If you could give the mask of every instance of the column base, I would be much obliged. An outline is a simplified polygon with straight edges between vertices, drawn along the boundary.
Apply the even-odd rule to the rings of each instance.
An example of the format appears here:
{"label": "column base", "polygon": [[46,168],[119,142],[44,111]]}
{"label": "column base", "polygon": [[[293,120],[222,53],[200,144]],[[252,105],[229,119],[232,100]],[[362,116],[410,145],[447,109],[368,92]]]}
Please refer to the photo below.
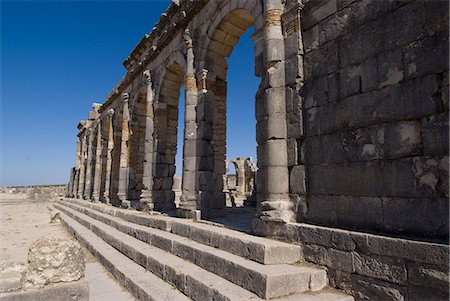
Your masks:
{"label": "column base", "polygon": [[153,211],[154,207],[153,196],[152,192],[147,190],[143,190],[141,193],[140,199],[139,200],[140,204],[140,208],[145,212],[148,212]]}
{"label": "column base", "polygon": [[131,202],[127,200],[121,200],[120,203],[121,201],[120,207],[123,208],[127,209],[128,207],[128,209],[131,208]]}
{"label": "column base", "polygon": [[183,218],[194,219],[192,220],[197,221],[201,220],[201,211],[199,210],[193,210],[178,208],[177,213],[178,216]]}
{"label": "column base", "polygon": [[142,211],[147,212],[153,211],[153,204],[151,200],[147,199],[145,199],[141,198],[139,201],[139,206]]}
{"label": "column base", "polygon": [[252,232],[254,235],[267,237],[271,237],[275,236],[276,237],[278,232],[279,233],[287,230],[285,227],[287,223],[278,221],[268,220],[264,220],[260,218],[253,218],[252,221]]}
{"label": "column base", "polygon": [[261,203],[261,210],[259,213],[259,218],[265,221],[286,223],[295,221],[295,214],[294,209],[292,203],[289,198],[285,198],[282,196],[278,197],[272,197],[274,198],[266,197]]}

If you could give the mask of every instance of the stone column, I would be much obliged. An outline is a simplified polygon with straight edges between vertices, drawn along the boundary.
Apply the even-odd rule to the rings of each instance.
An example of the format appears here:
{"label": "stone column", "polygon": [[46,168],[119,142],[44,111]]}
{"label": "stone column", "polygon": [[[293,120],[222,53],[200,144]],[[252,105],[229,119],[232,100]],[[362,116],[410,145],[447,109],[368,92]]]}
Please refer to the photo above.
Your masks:
{"label": "stone column", "polygon": [[82,132],[82,140],[80,165],[79,174],[79,182],[77,194],[77,198],[83,198],[84,193],[85,181],[86,163],[86,159],[87,139],[87,133],[85,129],[83,134]]}
{"label": "stone column", "polygon": [[86,168],[85,183],[84,195],[84,199],[89,200],[91,199],[92,187],[92,176],[93,162],[93,156],[94,148],[93,150],[94,136],[94,131],[92,127],[87,130],[88,137],[87,154]]}
{"label": "stone column", "polygon": [[72,167],[70,170],[70,178],[66,188],[66,197],[72,197],[72,193],[73,189],[75,174],[75,167]]}
{"label": "stone column", "polygon": [[193,46],[191,37],[187,28],[183,36],[186,44],[186,54],[187,66],[185,82],[185,105],[183,157],[182,195],[180,202],[180,215],[186,217],[194,217],[199,218],[199,216],[192,216],[197,208],[197,200],[198,196],[197,185],[197,156],[196,152],[197,138],[196,108],[197,106],[197,85],[195,76]]}
{"label": "stone column", "polygon": [[130,153],[129,149],[130,133],[129,125],[130,121],[129,104],[129,93],[122,93],[123,109],[122,133],[121,140],[121,148],[120,163],[119,174],[118,191],[117,195],[122,204],[123,207],[128,208],[130,204],[127,199],[128,195],[129,177],[129,171],[130,167],[129,164],[130,160],[129,159]]}
{"label": "stone column", "polygon": [[77,197],[77,193],[79,185],[79,178],[80,170],[75,168],[74,175],[74,182],[72,188],[72,195],[71,197],[75,198]]}
{"label": "stone column", "polygon": [[100,195],[102,167],[102,156],[101,158],[102,152],[102,124],[101,120],[98,120],[97,127],[96,153],[95,160],[94,184],[93,187],[92,199],[96,202],[100,202]]}
{"label": "stone column", "polygon": [[81,161],[81,148],[82,144],[81,139],[79,136],[77,140],[76,158],[75,171],[74,178],[74,182],[72,188],[72,197],[76,198],[79,185],[79,180]]}
{"label": "stone column", "polygon": [[114,134],[113,119],[114,111],[115,110],[112,109],[108,110],[108,125],[107,136],[108,134],[107,143],[107,148],[106,167],[105,184],[105,188],[103,196],[106,203],[109,204],[111,203],[111,195],[110,190],[111,186],[112,168],[112,158],[114,146]]}
{"label": "stone column", "polygon": [[295,221],[291,203],[289,199],[289,180],[287,163],[287,132],[286,115],[285,92],[285,83],[284,40],[282,32],[281,19],[284,7],[280,0],[264,0],[264,6],[265,22],[263,31],[265,48],[264,51],[265,84],[263,93],[262,105],[263,115],[266,116],[264,122],[258,122],[258,129],[263,138],[258,143],[258,147],[263,150],[263,157],[264,165],[261,171],[264,176],[264,182],[261,203],[259,209],[259,218],[264,221],[283,222]]}
{"label": "stone column", "polygon": [[146,123],[144,149],[143,176],[142,182],[144,187],[141,191],[140,200],[140,204],[141,208],[145,211],[151,211],[154,209],[153,192],[153,177],[155,157],[154,146],[154,125],[153,102],[154,96],[153,91],[150,71],[146,70],[144,73],[145,80],[147,85],[146,104]]}

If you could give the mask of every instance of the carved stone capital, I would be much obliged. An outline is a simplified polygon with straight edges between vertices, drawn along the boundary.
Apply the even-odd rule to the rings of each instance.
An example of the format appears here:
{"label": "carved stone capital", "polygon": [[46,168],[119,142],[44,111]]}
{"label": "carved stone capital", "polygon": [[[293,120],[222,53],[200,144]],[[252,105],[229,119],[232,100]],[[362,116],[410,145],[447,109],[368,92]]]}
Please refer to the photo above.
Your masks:
{"label": "carved stone capital", "polygon": [[200,86],[203,91],[207,91],[207,82],[208,70],[206,69],[202,69],[197,73],[197,77],[198,77],[200,82]]}
{"label": "carved stone capital", "polygon": [[130,98],[129,93],[122,93],[121,97],[122,95],[122,101],[124,102],[128,102],[129,100],[129,96]]}
{"label": "carved stone capital", "polygon": [[102,104],[98,103],[92,103],[92,107],[94,111],[94,112],[98,113],[102,106]]}
{"label": "carved stone capital", "polygon": [[110,118],[113,116],[115,112],[114,109],[109,109],[107,113]]}
{"label": "carved stone capital", "polygon": [[151,81],[152,81],[150,70],[147,70],[143,71],[144,82],[148,85],[151,85]]}
{"label": "carved stone capital", "polygon": [[183,34],[183,37],[187,48],[192,48],[193,46],[192,38],[191,38],[189,29],[187,28],[186,28]]}

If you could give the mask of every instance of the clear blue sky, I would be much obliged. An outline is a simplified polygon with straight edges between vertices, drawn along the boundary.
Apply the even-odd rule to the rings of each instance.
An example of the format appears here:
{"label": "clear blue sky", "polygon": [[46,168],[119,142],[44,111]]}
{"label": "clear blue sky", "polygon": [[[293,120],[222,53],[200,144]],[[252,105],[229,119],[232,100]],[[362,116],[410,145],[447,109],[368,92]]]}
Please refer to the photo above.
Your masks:
{"label": "clear blue sky", "polygon": [[[79,121],[86,118],[93,102],[104,102],[105,97],[125,72],[122,63],[144,34],[148,33],[168,6],[171,1],[48,1],[1,1],[1,140],[0,185],[26,185],[67,183],[70,168],[75,163],[76,126]],[[228,157],[251,156],[256,160],[254,97],[259,81],[254,75],[253,45],[247,32],[235,48],[229,60],[228,84],[228,127],[227,131]],[[181,165],[181,147],[180,142],[178,148],[177,165]],[[183,130],[179,127],[179,139],[181,143]]]}

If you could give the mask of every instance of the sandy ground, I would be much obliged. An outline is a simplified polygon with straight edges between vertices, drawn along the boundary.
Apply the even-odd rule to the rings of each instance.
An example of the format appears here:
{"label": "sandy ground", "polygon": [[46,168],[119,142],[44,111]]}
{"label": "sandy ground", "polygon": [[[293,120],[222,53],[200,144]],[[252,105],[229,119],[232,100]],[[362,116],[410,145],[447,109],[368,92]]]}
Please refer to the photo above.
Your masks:
{"label": "sandy ground", "polygon": [[5,258],[12,261],[26,263],[27,257],[28,249],[35,240],[54,237],[72,239],[60,223],[50,223],[50,214],[51,202],[46,202],[34,201],[25,199],[25,195],[19,194],[0,194],[0,258]]}
{"label": "sandy ground", "polygon": [[[0,193],[0,261],[6,260],[21,263],[26,263],[28,251],[29,247],[38,239],[55,237],[69,239],[74,239],[66,230],[61,223],[50,223],[50,212],[53,210],[51,201],[36,201],[26,199],[26,194],[8,194]],[[97,301],[109,300],[122,301],[135,300],[132,296],[113,280],[112,275],[104,269],[88,251],[84,248],[86,259],[86,277],[89,283],[90,291],[90,300]]]}

